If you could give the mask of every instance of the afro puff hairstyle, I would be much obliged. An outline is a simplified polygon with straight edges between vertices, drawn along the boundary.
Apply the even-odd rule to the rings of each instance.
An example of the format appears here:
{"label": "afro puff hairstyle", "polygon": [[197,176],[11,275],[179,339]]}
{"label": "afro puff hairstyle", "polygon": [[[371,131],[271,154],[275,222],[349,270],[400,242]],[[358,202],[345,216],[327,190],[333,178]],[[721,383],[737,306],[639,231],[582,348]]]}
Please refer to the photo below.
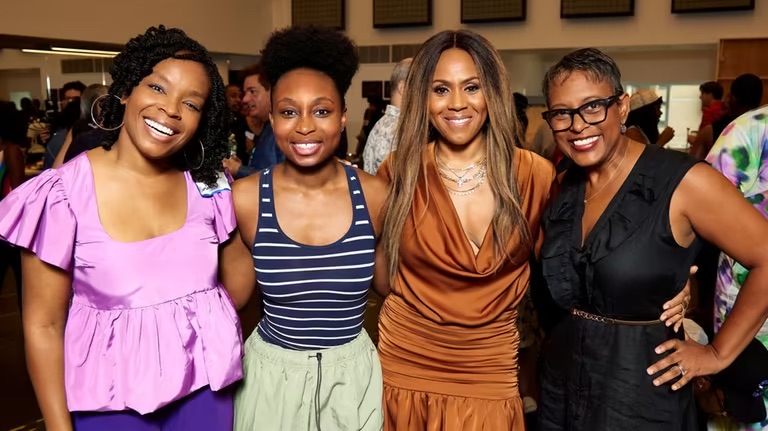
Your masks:
{"label": "afro puff hairstyle", "polygon": [[[206,49],[179,29],[160,27],[151,27],[142,35],[132,38],[126,45],[123,51],[115,57],[110,72],[113,82],[109,90],[109,97],[102,98],[99,105],[101,109],[97,123],[107,129],[114,129],[107,134],[103,147],[109,150],[118,138],[124,115],[124,108],[119,99],[130,95],[135,87],[146,77],[152,73],[154,67],[163,60],[172,59],[195,61],[204,67],[210,80],[210,94],[203,110],[196,136],[180,151],[174,157],[173,163],[181,170],[190,170],[195,181],[214,186],[222,169],[222,160],[228,156],[228,119],[224,83],[213,60]],[[191,169],[188,160],[195,164],[202,157],[202,165],[197,169]],[[198,141],[202,143],[205,151],[202,155]]]}
{"label": "afro puff hairstyle", "polygon": [[334,29],[317,26],[293,26],[274,32],[270,37],[261,53],[262,57],[261,62],[272,89],[283,75],[293,70],[303,68],[315,70],[329,76],[333,81],[343,102],[344,97],[359,66],[359,60],[356,46],[346,35]]}

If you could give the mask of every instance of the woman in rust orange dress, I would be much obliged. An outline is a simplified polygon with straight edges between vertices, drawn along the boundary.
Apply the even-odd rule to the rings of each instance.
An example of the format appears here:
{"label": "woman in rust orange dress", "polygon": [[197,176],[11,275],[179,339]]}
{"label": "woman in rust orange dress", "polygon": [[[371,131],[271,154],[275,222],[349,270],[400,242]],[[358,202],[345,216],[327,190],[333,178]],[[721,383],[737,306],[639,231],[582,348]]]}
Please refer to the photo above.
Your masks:
{"label": "woman in rust orange dress", "polygon": [[389,279],[392,290],[382,306],[379,325],[379,345],[384,381],[385,431],[495,431],[524,429],[523,409],[517,386],[517,354],[519,338],[516,328],[516,308],[529,284],[529,260],[540,219],[556,173],[547,160],[515,147],[521,136],[511,103],[512,97],[506,72],[497,52],[484,37],[470,31],[445,31],[430,38],[413,59],[397,135],[398,149],[379,171],[392,182],[381,248],[389,262]]}

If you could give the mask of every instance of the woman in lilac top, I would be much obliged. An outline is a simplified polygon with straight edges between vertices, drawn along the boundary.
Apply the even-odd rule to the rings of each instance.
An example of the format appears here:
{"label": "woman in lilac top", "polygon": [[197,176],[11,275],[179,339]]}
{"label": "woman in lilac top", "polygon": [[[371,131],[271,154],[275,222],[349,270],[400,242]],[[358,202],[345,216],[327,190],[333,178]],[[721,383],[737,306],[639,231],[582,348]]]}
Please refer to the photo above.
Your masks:
{"label": "woman in lilac top", "polygon": [[24,329],[28,364],[32,381],[48,430],[215,431],[232,430],[232,398],[227,386],[241,378],[242,346],[238,320],[233,303],[218,280],[218,245],[227,241],[235,225],[228,182],[218,171],[227,152],[224,84],[208,52],[180,30],[160,26],[132,39],[115,59],[111,72],[113,83],[108,96],[100,100],[101,114],[94,122],[111,131],[103,147],[84,153],[58,169],[48,170],[15,190],[0,205],[0,238],[22,248]]}

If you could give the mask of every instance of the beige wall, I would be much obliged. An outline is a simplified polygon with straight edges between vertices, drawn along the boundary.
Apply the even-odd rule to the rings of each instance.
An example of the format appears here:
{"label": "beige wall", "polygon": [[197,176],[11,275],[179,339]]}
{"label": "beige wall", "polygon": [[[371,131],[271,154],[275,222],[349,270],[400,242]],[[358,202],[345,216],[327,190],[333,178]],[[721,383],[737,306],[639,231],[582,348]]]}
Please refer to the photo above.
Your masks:
{"label": "beige wall", "polygon": [[11,94],[15,92],[28,92],[30,97],[42,100],[39,84],[39,69],[17,69],[15,70],[0,70],[0,100],[11,100]]}
{"label": "beige wall", "polygon": [[[719,14],[671,15],[667,0],[653,0],[637,1],[635,17],[580,20],[562,20],[559,16],[559,0],[529,0],[527,19],[524,23],[487,24],[468,26],[484,35],[500,50],[509,72],[513,89],[529,95],[540,95],[541,79],[545,70],[570,49],[588,46],[596,46],[606,49],[616,60],[622,70],[624,81],[634,83],[672,82],[677,83],[697,83],[714,79],[717,58],[716,47],[720,38],[755,37],[766,36],[765,24],[768,20],[768,3],[758,2],[755,11]],[[372,0],[347,1],[347,33],[360,45],[419,44],[438,31],[464,27],[460,22],[460,0],[434,0],[433,26],[420,28],[372,29]],[[361,66],[348,95],[350,131],[358,131],[362,123],[360,118],[367,103],[360,96],[360,83],[365,80],[387,80],[393,65],[366,65]],[[283,21],[272,20],[275,27],[290,25],[290,12]]]}
{"label": "beige wall", "polygon": [[[135,0],[128,5],[106,3],[102,0],[44,0],[36,2],[3,0],[0,6],[0,27],[2,33],[67,39],[123,43],[152,25],[163,24],[182,28],[212,51],[232,53],[256,54],[271,30],[291,24],[291,2],[287,0]],[[560,20],[558,0],[529,0],[526,22],[476,25],[471,27],[480,31],[500,49],[530,49],[590,46],[635,46],[715,43],[721,38],[728,38],[765,36],[764,24],[768,21],[768,2],[758,2],[755,11],[720,14],[671,15],[668,0],[637,1],[635,17],[580,20]],[[460,0],[434,0],[433,27],[389,29],[372,29],[372,14],[373,0],[347,0],[346,4],[347,32],[361,45],[409,43],[419,43],[441,29],[460,28]]]}
{"label": "beige wall", "polygon": [[[580,20],[560,20],[558,0],[529,0],[526,22],[476,25],[470,27],[484,34],[504,55],[514,90],[538,95],[542,72],[557,59],[550,51],[536,51],[588,46],[611,47],[654,47],[650,49],[612,51],[628,82],[698,82],[714,78],[716,42],[722,38],[766,36],[765,24],[768,20],[768,2],[758,2],[755,11],[719,14],[671,15],[668,0],[637,0],[635,17]],[[115,13],[115,7],[96,0],[45,0],[41,3],[2,1],[0,8],[0,27],[2,33],[121,43],[152,25],[160,23],[181,27],[213,51],[256,55],[271,31],[291,24],[291,2],[286,0],[137,0]],[[416,28],[372,29],[372,0],[347,0],[346,4],[347,32],[359,45],[400,44],[418,44],[439,30],[460,28],[460,0],[434,0],[433,26]],[[360,95],[360,83],[364,80],[388,80],[392,65],[363,65],[348,94],[350,138],[354,146],[354,135],[360,130],[365,102]],[[15,61],[12,67],[26,68],[29,61]],[[7,63],[0,53],[0,68],[10,68]],[[50,75],[54,81],[64,78],[54,72]],[[43,8],[48,12],[44,16],[39,13]]]}
{"label": "beige wall", "polygon": [[[721,38],[756,37],[765,37],[768,18],[768,2],[758,1],[754,11],[746,12],[685,15],[671,15],[669,0],[636,0],[635,17],[579,20],[561,20],[559,14],[560,2],[556,0],[529,0],[526,22],[476,25],[472,26],[488,38],[499,49],[528,49],[594,46],[631,46],[715,43]],[[347,31],[360,45],[419,43],[438,31],[462,27],[460,20],[460,0],[434,0],[433,26],[408,29],[372,29],[372,10],[373,0],[356,0],[347,2]]]}
{"label": "beige wall", "polygon": [[0,4],[0,33],[74,40],[124,43],[132,37],[143,32],[150,26],[163,24],[169,27],[180,27],[212,51],[218,52],[252,54],[258,52],[265,36],[271,28],[271,0],[133,0],[129,2],[120,2],[97,0],[56,0],[24,1],[2,0]]}
{"label": "beige wall", "polygon": [[[5,49],[0,51],[0,90],[11,85],[13,91],[28,91],[42,99],[47,98],[48,84],[51,89],[60,88],[64,83],[72,81],[80,81],[87,85],[98,83],[111,84],[112,80],[107,69],[102,73],[61,73],[61,61],[67,59],[82,59],[86,57],[24,53],[18,50]],[[33,80],[27,79],[23,81],[16,80],[12,84],[4,83],[9,77],[19,73],[14,71],[33,69],[39,71],[39,77]],[[216,59],[216,65],[226,84],[228,73],[228,65],[226,59]],[[7,99],[7,91],[3,90],[0,94],[0,100]]]}
{"label": "beige wall", "polygon": [[[65,56],[22,53],[20,50],[0,50],[0,77],[5,78],[8,74],[12,74],[19,70],[34,69],[39,71],[39,78],[14,83],[14,91],[28,91],[42,99],[47,98],[47,92],[49,83],[51,89],[60,88],[65,82],[79,80],[88,85],[95,83],[101,83],[104,79],[108,85],[111,81],[107,72],[104,76],[100,73],[76,74],[61,74],[61,61],[65,59],[84,58]],[[0,93],[0,100],[8,96]]]}

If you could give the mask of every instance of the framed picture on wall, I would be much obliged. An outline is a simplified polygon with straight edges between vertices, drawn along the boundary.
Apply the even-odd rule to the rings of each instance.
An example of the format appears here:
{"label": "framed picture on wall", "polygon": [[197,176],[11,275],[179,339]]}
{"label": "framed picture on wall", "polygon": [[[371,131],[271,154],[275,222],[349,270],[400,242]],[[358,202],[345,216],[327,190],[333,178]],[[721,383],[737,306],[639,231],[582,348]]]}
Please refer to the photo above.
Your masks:
{"label": "framed picture on wall", "polygon": [[382,81],[363,81],[362,84],[361,93],[363,98],[369,98],[382,99],[384,86]]}
{"label": "framed picture on wall", "polygon": [[754,10],[755,6],[755,0],[671,0],[671,9],[672,13],[687,13],[710,12],[746,10]]}
{"label": "framed picture on wall", "polygon": [[345,0],[291,0],[292,14],[292,25],[318,25],[343,30],[345,29]]}
{"label": "framed picture on wall", "polygon": [[634,12],[635,0],[561,0],[561,18],[585,18],[606,17],[633,16]]}
{"label": "framed picture on wall", "polygon": [[373,0],[373,27],[378,28],[420,26],[428,26],[432,24],[432,0]]}
{"label": "framed picture on wall", "polygon": [[499,22],[512,21],[524,21],[526,18],[526,0],[461,0],[461,23],[468,23]]}

